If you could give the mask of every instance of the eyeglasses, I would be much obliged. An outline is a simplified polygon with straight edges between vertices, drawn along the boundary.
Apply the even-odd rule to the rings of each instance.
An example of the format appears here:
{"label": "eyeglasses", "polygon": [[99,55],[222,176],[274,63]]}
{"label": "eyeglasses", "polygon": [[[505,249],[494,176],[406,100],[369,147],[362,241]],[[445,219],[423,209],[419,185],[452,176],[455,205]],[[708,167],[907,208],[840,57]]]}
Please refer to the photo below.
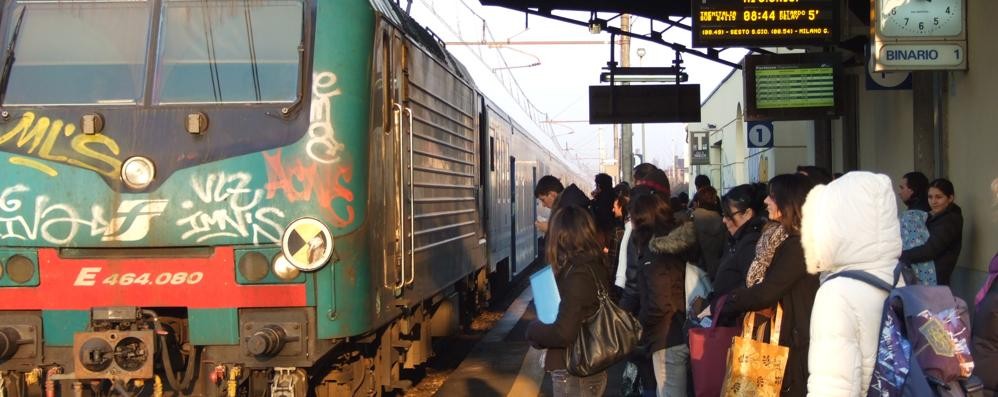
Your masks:
{"label": "eyeglasses", "polygon": [[741,210],[731,213],[725,213],[723,216],[730,219],[733,219],[735,215],[741,214],[746,212],[748,210],[746,209],[742,210]]}

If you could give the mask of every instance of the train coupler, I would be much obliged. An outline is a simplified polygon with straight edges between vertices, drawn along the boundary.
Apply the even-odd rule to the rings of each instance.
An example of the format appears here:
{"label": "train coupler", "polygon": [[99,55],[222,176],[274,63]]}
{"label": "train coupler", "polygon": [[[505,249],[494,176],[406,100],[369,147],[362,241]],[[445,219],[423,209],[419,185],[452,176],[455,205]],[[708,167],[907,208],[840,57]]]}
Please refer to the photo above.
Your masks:
{"label": "train coupler", "polygon": [[271,397],[304,397],[306,390],[304,386],[307,381],[304,373],[292,367],[278,367],[274,369],[274,376],[271,388]]}

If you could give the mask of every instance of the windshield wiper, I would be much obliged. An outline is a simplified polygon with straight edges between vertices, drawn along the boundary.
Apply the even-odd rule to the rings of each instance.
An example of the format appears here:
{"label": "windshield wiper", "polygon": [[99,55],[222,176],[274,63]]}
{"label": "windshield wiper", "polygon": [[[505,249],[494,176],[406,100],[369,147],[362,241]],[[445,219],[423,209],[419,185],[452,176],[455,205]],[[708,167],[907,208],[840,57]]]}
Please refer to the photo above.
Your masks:
{"label": "windshield wiper", "polygon": [[298,75],[298,94],[295,101],[290,105],[280,110],[280,117],[284,119],[290,119],[293,113],[297,112],[305,100],[305,88],[304,84],[306,71],[305,58],[306,35],[308,31],[308,20],[306,16],[306,10],[303,6],[300,40],[298,48],[298,61],[299,66]]}
{"label": "windshield wiper", "polygon": [[16,45],[26,9],[24,6],[21,6],[11,38],[10,42],[7,47],[5,61],[3,67],[2,74],[0,74],[0,107],[4,102],[7,88],[12,67],[14,62]]}

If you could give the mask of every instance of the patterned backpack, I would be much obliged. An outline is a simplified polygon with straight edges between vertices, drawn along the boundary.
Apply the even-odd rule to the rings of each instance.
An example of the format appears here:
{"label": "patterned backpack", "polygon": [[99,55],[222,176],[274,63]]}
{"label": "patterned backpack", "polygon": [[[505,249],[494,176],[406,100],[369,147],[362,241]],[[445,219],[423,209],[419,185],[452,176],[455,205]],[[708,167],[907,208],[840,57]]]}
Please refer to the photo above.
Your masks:
{"label": "patterned backpack", "polygon": [[829,279],[840,277],[855,279],[888,292],[888,297],[884,303],[875,365],[867,396],[872,397],[960,397],[964,396],[971,397],[982,395],[983,386],[978,378],[972,376],[974,366],[969,347],[970,336],[969,317],[965,301],[953,296],[947,286],[912,285],[897,287],[904,265],[898,264],[893,286],[870,273],[859,271],[845,271],[832,275]]}

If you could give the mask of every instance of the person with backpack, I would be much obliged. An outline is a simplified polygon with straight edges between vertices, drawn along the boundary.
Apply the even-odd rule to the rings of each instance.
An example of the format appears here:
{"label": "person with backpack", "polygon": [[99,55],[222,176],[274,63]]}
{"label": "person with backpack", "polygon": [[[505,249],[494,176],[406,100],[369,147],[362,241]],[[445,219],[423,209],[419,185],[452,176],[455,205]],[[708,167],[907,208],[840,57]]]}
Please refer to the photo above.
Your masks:
{"label": "person with backpack", "polygon": [[781,396],[805,396],[808,373],[808,355],[811,312],[815,294],[819,284],[818,277],[807,273],[800,239],[801,209],[813,184],[807,176],[795,174],[784,174],[773,177],[769,184],[769,194],[765,201],[771,222],[765,226],[756,247],[756,254],[747,272],[745,288],[736,289],[729,294],[729,298],[721,311],[721,321],[728,324],[735,317],[750,311],[759,311],[776,308],[778,304],[782,306],[783,315],[779,341],[780,345],[789,347],[789,354],[782,381]]}
{"label": "person with backpack", "polygon": [[828,184],[816,186],[808,195],[804,205],[801,238],[809,274],[822,274],[823,281],[816,295],[811,315],[808,366],[810,373],[807,386],[809,396],[866,396],[876,361],[883,306],[889,292],[859,280],[835,276],[844,271],[860,271],[871,275],[889,285],[893,280],[902,245],[896,205],[889,176],[867,172],[850,172]]}

